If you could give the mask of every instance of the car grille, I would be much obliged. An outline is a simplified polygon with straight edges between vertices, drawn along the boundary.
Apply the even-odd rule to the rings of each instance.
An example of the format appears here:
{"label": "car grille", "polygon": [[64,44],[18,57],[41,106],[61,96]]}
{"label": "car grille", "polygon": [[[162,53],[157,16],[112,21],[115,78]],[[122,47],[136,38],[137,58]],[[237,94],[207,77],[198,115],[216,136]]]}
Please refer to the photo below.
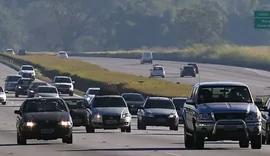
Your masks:
{"label": "car grille", "polygon": [[42,128],[54,128],[58,126],[58,122],[54,121],[38,121],[40,122],[36,122],[37,126],[37,127]]}
{"label": "car grille", "polygon": [[245,120],[246,116],[246,113],[215,113],[214,116],[215,116],[215,120],[219,120],[226,119],[224,120],[229,119],[240,119]]}
{"label": "car grille", "polygon": [[167,120],[168,116],[169,115],[154,115],[155,118],[166,118]]}
{"label": "car grille", "polygon": [[71,86],[67,85],[57,85],[58,88],[63,88],[67,89]]}

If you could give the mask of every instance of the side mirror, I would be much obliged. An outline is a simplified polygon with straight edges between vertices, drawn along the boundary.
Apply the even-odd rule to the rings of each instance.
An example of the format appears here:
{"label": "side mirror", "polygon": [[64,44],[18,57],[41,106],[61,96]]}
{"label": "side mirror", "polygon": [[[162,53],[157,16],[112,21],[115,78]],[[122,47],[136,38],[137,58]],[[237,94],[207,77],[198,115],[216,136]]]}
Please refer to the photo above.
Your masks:
{"label": "side mirror", "polygon": [[72,81],[73,85],[75,82],[76,81]]}
{"label": "side mirror", "polygon": [[263,104],[263,99],[261,98],[255,98],[255,102],[254,100],[255,105],[258,105],[256,106],[261,107]]}
{"label": "side mirror", "polygon": [[264,107],[259,108],[260,111],[269,111],[267,107],[264,106]]}
{"label": "side mirror", "polygon": [[19,110],[15,110],[14,113],[14,114],[21,115],[21,112]]}
{"label": "side mirror", "polygon": [[187,99],[186,102],[186,104],[193,105],[195,105],[195,102],[191,99]]}
{"label": "side mirror", "polygon": [[8,93],[7,89],[5,92],[6,93]]}

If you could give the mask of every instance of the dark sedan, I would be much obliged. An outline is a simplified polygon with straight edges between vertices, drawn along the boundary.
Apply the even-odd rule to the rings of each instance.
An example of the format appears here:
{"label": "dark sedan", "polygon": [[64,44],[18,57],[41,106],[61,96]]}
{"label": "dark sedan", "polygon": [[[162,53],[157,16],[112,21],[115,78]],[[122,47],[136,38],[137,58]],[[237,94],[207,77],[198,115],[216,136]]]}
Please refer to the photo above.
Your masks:
{"label": "dark sedan", "polygon": [[128,106],[129,110],[129,111],[132,115],[136,115],[139,108],[142,107],[143,103],[144,105],[145,100],[143,96],[141,94],[137,93],[123,93],[122,96],[125,100]]}
{"label": "dark sedan", "polygon": [[34,79],[28,78],[22,78],[18,80],[15,90],[15,97],[19,97],[19,95],[27,95],[27,91],[29,87],[33,80]]}
{"label": "dark sedan", "polygon": [[45,82],[39,81],[33,81],[30,85],[27,91],[27,97],[29,98],[34,97],[36,93],[39,86],[47,86],[49,85]]}
{"label": "dark sedan", "polygon": [[146,130],[147,125],[148,126],[161,126],[170,127],[170,130],[178,130],[179,118],[175,107],[171,99],[164,97],[148,97],[143,107],[141,107],[138,111],[137,124],[137,128],[140,130]]}
{"label": "dark sedan", "polygon": [[73,125],[68,106],[66,104],[62,99],[58,98],[32,98],[24,101],[21,106],[19,110],[15,110],[14,113],[18,115],[16,123],[17,133],[17,144],[22,145],[27,144],[27,139],[48,140],[55,140],[61,138],[63,143],[72,144],[73,142],[72,129]]}
{"label": "dark sedan", "polygon": [[73,126],[75,127],[79,127],[83,126],[86,128],[86,132],[89,133],[90,133],[90,129],[89,128],[91,120],[91,113],[89,104],[87,100],[83,98],[79,97],[63,97],[63,99],[66,103],[68,106],[70,110],[71,115],[73,122]]}

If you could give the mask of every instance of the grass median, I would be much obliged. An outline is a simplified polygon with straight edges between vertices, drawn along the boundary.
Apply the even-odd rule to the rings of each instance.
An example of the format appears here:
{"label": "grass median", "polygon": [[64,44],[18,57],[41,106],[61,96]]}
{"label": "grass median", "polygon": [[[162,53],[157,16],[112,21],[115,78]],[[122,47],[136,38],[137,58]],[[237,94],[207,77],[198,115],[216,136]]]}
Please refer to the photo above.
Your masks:
{"label": "grass median", "polygon": [[176,84],[168,81],[131,75],[118,72],[113,72],[95,65],[78,60],[72,59],[62,59],[58,57],[54,56],[44,55],[34,55],[20,56],[8,55],[8,56],[30,62],[35,65],[35,64],[47,69],[48,70],[56,70],[60,73],[68,73],[75,76],[86,78],[90,81],[93,81],[106,84],[108,83],[117,85],[121,84],[124,88],[128,89],[135,90],[142,93],[147,94],[159,96],[167,96],[171,97],[178,96],[189,96],[191,91],[192,86],[187,84]]}

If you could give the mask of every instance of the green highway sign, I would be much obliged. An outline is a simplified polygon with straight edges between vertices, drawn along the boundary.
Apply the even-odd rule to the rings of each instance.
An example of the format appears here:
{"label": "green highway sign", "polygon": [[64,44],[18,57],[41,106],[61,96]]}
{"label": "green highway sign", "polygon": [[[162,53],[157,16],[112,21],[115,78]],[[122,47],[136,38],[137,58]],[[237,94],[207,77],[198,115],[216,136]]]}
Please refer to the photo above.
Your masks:
{"label": "green highway sign", "polygon": [[254,28],[257,29],[270,29],[270,11],[254,11]]}
{"label": "green highway sign", "polygon": [[266,18],[270,18],[270,11],[254,11],[254,16],[255,18],[259,17]]}

